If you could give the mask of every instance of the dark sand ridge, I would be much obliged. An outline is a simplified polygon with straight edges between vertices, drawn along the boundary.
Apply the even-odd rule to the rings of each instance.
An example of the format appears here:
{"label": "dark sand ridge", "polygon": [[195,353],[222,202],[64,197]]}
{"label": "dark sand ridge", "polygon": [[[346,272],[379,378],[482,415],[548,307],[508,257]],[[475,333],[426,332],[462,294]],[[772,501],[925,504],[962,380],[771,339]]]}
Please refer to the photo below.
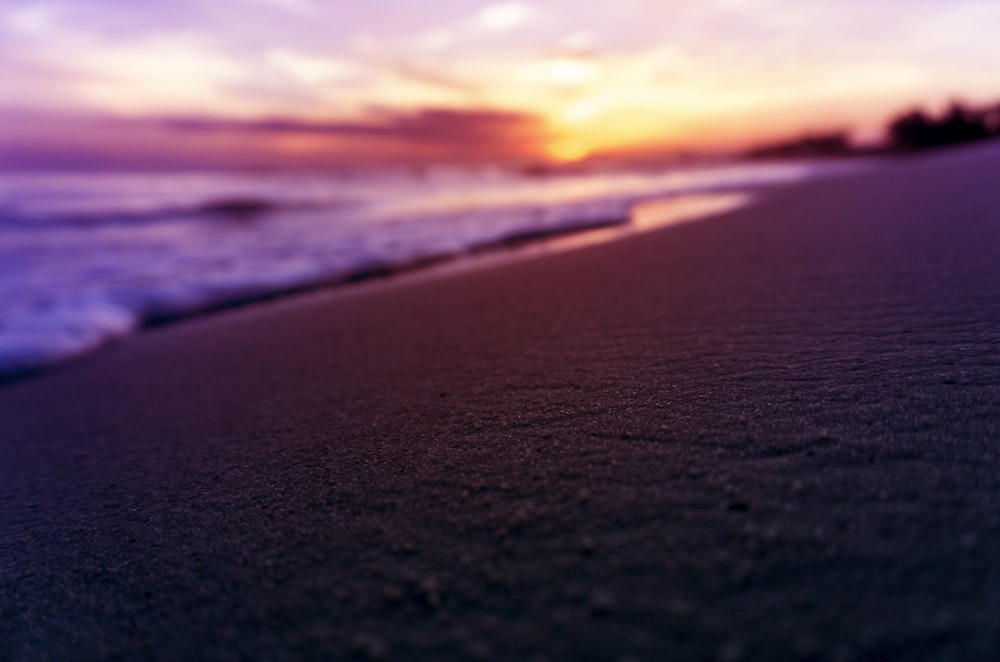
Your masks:
{"label": "dark sand ridge", "polygon": [[247,309],[150,332],[66,369],[0,388],[0,659],[450,658],[455,659],[997,659],[1000,653],[1000,149],[995,144],[891,165],[878,172],[787,188],[745,210],[600,246],[453,276]]}

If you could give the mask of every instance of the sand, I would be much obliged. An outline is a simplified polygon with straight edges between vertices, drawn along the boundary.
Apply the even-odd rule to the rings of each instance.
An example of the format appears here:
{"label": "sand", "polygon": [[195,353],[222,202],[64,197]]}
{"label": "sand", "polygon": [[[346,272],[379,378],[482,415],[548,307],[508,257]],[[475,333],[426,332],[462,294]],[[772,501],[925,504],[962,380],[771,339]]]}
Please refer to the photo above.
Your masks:
{"label": "sand", "polygon": [[782,189],[746,210],[580,250],[435,278],[412,279],[252,307],[151,331],[91,358],[0,389],[0,658],[15,660],[114,659],[468,659],[553,660],[998,659],[1000,651],[1000,147],[987,145],[888,164],[877,171]]}

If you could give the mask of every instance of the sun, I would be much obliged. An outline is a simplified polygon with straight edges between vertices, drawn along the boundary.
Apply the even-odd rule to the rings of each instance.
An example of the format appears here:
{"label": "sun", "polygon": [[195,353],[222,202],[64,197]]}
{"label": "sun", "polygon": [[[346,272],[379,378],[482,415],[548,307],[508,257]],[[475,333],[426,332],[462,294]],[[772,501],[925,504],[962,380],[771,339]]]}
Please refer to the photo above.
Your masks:
{"label": "sun", "polygon": [[583,159],[590,153],[590,149],[579,141],[571,139],[562,139],[549,144],[547,148],[547,152],[554,160],[565,163],[576,161]]}

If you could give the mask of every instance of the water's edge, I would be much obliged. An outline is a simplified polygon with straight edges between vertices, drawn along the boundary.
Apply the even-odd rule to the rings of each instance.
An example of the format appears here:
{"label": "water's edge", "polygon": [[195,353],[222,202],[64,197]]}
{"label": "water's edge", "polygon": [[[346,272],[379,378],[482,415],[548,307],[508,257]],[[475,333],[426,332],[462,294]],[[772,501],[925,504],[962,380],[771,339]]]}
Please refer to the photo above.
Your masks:
{"label": "water's edge", "polygon": [[636,203],[626,217],[601,219],[578,225],[526,232],[519,232],[476,244],[454,253],[433,254],[398,263],[374,262],[352,271],[293,285],[232,297],[189,309],[153,313],[122,333],[113,334],[77,352],[46,363],[0,370],[0,387],[49,373],[82,358],[90,356],[126,340],[135,333],[261,303],[376,281],[396,280],[416,274],[444,276],[497,264],[543,256],[607,242],[685,222],[701,221],[750,205],[756,197],[744,192],[680,194],[649,199]]}

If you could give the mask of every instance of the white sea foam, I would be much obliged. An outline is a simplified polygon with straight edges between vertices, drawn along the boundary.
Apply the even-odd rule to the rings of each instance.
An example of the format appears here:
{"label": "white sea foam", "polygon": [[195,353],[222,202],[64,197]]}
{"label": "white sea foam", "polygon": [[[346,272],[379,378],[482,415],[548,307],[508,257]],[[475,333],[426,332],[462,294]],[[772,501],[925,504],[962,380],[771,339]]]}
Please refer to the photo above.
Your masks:
{"label": "white sea foam", "polygon": [[180,317],[216,307],[408,265],[427,258],[459,255],[471,250],[628,219],[630,209],[640,201],[710,191],[741,191],[819,175],[854,166],[797,163],[718,166],[654,172],[610,172],[534,178],[496,169],[340,173],[207,174],[203,173],[124,175],[100,174],[43,175],[20,173],[0,175],[0,377],[45,367],[104,345],[152,321]]}
{"label": "white sea foam", "polygon": [[0,375],[9,375],[39,369],[62,361],[69,357],[88,352],[129,333],[137,326],[138,320],[134,313],[108,302],[67,300],[25,311],[16,311],[8,316],[0,330]]}

